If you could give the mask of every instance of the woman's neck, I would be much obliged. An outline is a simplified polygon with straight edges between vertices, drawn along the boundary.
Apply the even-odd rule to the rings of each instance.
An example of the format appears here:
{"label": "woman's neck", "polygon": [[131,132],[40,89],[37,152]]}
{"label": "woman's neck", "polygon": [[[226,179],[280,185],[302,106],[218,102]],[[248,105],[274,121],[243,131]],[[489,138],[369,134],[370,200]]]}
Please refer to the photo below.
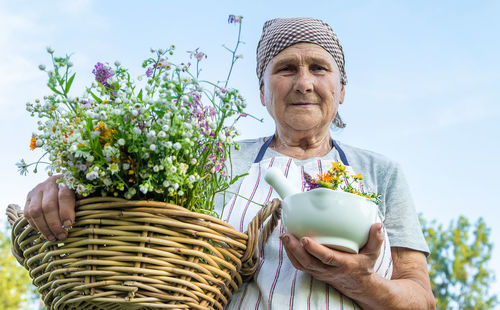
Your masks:
{"label": "woman's neck", "polygon": [[329,131],[313,135],[287,135],[277,129],[273,140],[270,144],[270,148],[282,154],[296,159],[303,160],[315,157],[322,157],[329,153],[332,147],[331,143],[331,139]]}

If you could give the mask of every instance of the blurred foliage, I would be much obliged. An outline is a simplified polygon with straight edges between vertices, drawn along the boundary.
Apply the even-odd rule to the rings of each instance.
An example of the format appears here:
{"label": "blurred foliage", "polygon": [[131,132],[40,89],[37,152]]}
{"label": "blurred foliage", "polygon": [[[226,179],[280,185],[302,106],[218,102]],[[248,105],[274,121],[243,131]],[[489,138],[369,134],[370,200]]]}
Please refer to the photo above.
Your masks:
{"label": "blurred foliage", "polygon": [[0,309],[4,310],[33,309],[34,304],[38,304],[38,298],[36,295],[34,286],[31,285],[31,280],[27,270],[20,265],[11,253],[10,238],[10,230],[0,230]]}
{"label": "blurred foliage", "polygon": [[428,259],[429,274],[438,310],[459,309],[494,309],[499,303],[497,296],[489,292],[490,284],[495,281],[495,276],[493,271],[489,269],[487,265],[491,258],[493,244],[489,241],[490,229],[486,225],[483,218],[479,218],[475,224],[471,224],[467,217],[461,216],[455,221],[451,221],[447,228],[433,220],[431,222],[424,220],[420,214],[420,219],[425,237],[429,246],[431,253]]}

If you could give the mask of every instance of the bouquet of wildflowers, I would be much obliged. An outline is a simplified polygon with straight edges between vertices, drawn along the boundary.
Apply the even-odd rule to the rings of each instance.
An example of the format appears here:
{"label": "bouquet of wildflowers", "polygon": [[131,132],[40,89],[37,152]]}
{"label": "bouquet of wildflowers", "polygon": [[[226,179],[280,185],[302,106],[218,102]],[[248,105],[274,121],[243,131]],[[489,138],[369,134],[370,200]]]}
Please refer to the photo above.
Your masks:
{"label": "bouquet of wildflowers", "polygon": [[[56,173],[62,175],[57,181],[75,190],[77,194],[84,197],[89,195],[116,196],[132,199],[153,199],[181,205],[192,211],[212,214],[214,196],[227,188],[236,178],[231,175],[230,150],[239,148],[234,140],[238,133],[233,125],[244,113],[245,101],[237,90],[227,88],[227,78],[224,84],[199,80],[199,63],[207,57],[197,49],[189,52],[192,60],[196,62],[196,69],[193,74],[191,62],[176,64],[169,60],[175,49],[173,45],[166,49],[151,50],[152,56],[143,62],[144,74],[137,79],[145,79],[143,88],[133,80],[127,69],[118,62],[113,65],[98,62],[93,69],[95,80],[82,96],[70,97],[69,92],[75,76],[71,71],[72,64],[69,56],[56,57],[52,48],[46,49],[51,56],[53,70],[41,65],[40,69],[48,73],[48,86],[52,93],[27,105],[27,110],[38,119],[38,132],[31,136],[31,149],[42,149],[45,153],[37,163],[27,164],[23,159],[18,165],[22,174],[26,173],[29,166],[34,165],[34,172],[45,157],[49,175]],[[235,54],[241,39],[238,33],[238,41],[232,53],[231,69],[240,56]],[[233,18],[230,22],[238,24],[241,34],[241,17]]]}
{"label": "bouquet of wildflowers", "polygon": [[360,174],[354,174],[344,165],[340,162],[333,162],[331,168],[323,174],[314,179],[308,174],[304,172],[304,188],[308,191],[317,188],[328,188],[334,190],[344,191],[350,193],[364,197],[378,205],[381,201],[381,198],[379,194],[370,192],[365,192],[360,182],[364,177]]}

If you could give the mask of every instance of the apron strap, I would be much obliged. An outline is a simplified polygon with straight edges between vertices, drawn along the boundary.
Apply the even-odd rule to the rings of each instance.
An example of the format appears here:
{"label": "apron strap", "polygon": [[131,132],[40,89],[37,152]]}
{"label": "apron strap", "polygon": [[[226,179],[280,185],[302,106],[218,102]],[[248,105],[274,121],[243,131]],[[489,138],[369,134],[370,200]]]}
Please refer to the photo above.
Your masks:
{"label": "apron strap", "polygon": [[[254,161],[254,163],[258,163],[262,160],[265,153],[270,144],[274,137],[274,133],[261,147]],[[345,166],[349,166],[349,165],[348,161],[344,152],[333,138],[331,140],[335,148],[338,152],[342,162]]]}

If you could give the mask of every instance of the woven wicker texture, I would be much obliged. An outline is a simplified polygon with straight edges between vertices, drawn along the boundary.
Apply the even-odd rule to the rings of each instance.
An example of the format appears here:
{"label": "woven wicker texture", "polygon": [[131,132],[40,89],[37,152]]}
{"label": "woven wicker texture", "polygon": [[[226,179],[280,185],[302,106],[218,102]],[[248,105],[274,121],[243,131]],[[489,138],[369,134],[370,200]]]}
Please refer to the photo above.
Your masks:
{"label": "woven wicker texture", "polygon": [[246,233],[239,232],[225,222],[210,216],[192,212],[176,205],[151,201],[132,201],[115,198],[90,198],[77,201],[75,225],[71,228],[67,239],[63,242],[45,240],[37,231],[30,226],[20,210],[9,204],[7,215],[12,227],[12,253],[29,272],[44,302],[51,309],[223,309],[244,279],[252,276],[256,270],[259,251],[278,223],[281,212],[280,202],[275,200],[262,209],[252,221]]}

